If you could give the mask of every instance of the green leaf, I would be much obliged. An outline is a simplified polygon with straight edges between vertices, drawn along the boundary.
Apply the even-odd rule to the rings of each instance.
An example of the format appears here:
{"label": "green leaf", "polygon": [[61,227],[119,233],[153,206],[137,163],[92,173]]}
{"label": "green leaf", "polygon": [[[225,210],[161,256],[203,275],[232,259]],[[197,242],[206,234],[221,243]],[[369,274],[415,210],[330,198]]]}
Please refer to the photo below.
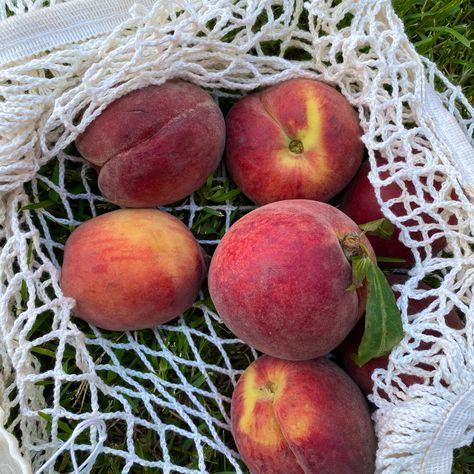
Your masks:
{"label": "green leaf", "polygon": [[207,187],[211,187],[212,185],[213,180],[215,176],[213,175],[215,174],[210,174],[212,175],[209,175],[206,181],[206,185]]}
{"label": "green leaf", "polygon": [[440,276],[434,273],[428,273],[423,279],[422,281],[432,288],[439,288],[441,284],[441,281]]}
{"label": "green leaf", "polygon": [[390,221],[385,218],[381,218],[373,221],[368,222],[364,224],[360,224],[359,227],[363,232],[369,235],[373,235],[379,237],[383,239],[390,239],[392,235],[394,230],[394,226]]}
{"label": "green leaf", "polygon": [[227,200],[231,200],[235,197],[241,193],[241,190],[238,188],[236,188],[226,192],[218,192],[208,198],[213,201],[218,203],[223,202]]}
{"label": "green leaf", "polygon": [[430,28],[433,31],[438,31],[449,34],[456,38],[458,40],[465,46],[469,49],[471,41],[454,29],[447,26],[435,26]]}
{"label": "green leaf", "polygon": [[403,327],[400,312],[397,306],[394,294],[384,274],[375,263],[368,259],[369,263],[367,274],[367,302],[365,318],[365,331],[358,349],[358,353],[355,355],[354,360],[360,367],[370,360],[388,354],[391,350],[403,337]]}
{"label": "green leaf", "polygon": [[47,414],[43,412],[39,411],[38,414],[39,416],[50,423],[52,423],[52,419],[51,415]]}
{"label": "green leaf", "polygon": [[23,304],[27,304],[29,297],[28,289],[27,284],[25,280],[22,280],[21,287],[21,296]]}
{"label": "green leaf", "polygon": [[45,208],[55,205],[55,202],[54,202],[50,200],[44,200],[39,202],[26,205],[21,207],[19,211],[21,212],[27,210],[31,210]]}
{"label": "green leaf", "polygon": [[29,243],[27,253],[27,264],[29,265],[31,262],[33,251],[33,243],[32,239]]}
{"label": "green leaf", "polygon": [[[58,427],[64,432],[68,434],[72,434],[72,428],[65,422],[61,420],[58,420]],[[38,415],[45,420],[50,424],[52,424],[52,416],[43,412],[39,411],[41,412],[38,412]]]}
{"label": "green leaf", "polygon": [[346,290],[350,291],[361,286],[366,278],[368,273],[371,262],[370,258],[364,255],[365,256],[354,256],[351,258],[352,268],[352,285]]}
{"label": "green leaf", "polygon": [[53,358],[53,359],[56,358],[57,354],[54,352],[48,349],[40,347],[37,346],[30,349],[31,352],[47,356]]}
{"label": "green leaf", "polygon": [[405,259],[390,257],[377,256],[377,262],[384,263],[406,263],[406,261]]}
{"label": "green leaf", "polygon": [[208,215],[219,217],[221,217],[224,215],[221,211],[207,207],[203,207],[202,212]]}

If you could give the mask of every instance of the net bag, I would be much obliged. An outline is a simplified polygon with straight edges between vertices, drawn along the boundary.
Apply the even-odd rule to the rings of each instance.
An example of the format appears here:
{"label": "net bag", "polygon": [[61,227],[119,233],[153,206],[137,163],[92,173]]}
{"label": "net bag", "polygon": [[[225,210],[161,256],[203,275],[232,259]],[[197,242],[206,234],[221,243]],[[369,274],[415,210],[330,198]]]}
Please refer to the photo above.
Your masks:
{"label": "net bag", "polygon": [[[213,309],[205,288],[194,307],[177,320],[152,330],[124,333],[102,331],[70,316],[73,300],[63,297],[58,282],[62,250],[69,232],[83,221],[111,209],[96,189],[94,173],[73,148],[73,141],[110,102],[135,89],[179,77],[209,90],[221,105],[255,89],[295,77],[317,78],[337,87],[358,111],[371,166],[370,178],[385,215],[400,229],[402,242],[413,250],[416,261],[398,299],[406,336],[391,354],[388,369],[375,371],[374,416],[378,438],[377,471],[385,473],[450,473],[453,448],[472,443],[474,432],[474,302],[473,207],[474,179],[474,110],[458,88],[451,84],[432,63],[416,54],[388,0],[143,0],[134,2],[129,0],[0,0],[0,298],[0,403],[5,412],[6,428],[20,440],[23,454],[37,470],[62,446],[62,451],[42,472],[64,472],[67,466],[89,468],[107,460],[120,472],[213,473],[217,464],[237,473],[246,472],[233,446],[229,423],[229,400],[239,374],[257,355],[228,332]],[[251,208],[240,196],[236,199],[223,170],[201,190],[169,210],[187,224],[210,253],[229,226]],[[407,318],[407,301],[432,295],[430,307]],[[380,187],[395,181],[404,191],[399,198],[381,202]],[[448,328],[444,318],[453,308],[467,319],[464,330]],[[442,235],[448,244],[443,255],[433,255],[431,244]],[[427,276],[440,285],[434,290],[418,290],[418,283]],[[406,387],[401,374],[415,374],[422,382]],[[398,218],[393,209],[402,204],[407,214]],[[220,227],[217,233],[205,225],[210,218]],[[383,165],[375,160],[375,151],[387,157]],[[406,182],[414,183],[416,195],[407,192]],[[430,343],[428,351],[416,350],[423,341]]]}

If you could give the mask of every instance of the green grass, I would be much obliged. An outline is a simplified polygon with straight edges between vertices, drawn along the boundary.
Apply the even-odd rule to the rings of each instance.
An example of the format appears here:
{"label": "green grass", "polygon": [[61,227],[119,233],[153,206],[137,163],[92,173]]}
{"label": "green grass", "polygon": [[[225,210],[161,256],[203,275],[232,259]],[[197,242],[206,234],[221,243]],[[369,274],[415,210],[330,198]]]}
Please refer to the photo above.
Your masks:
{"label": "green grass", "polygon": [[470,102],[474,102],[474,56],[473,52],[474,42],[474,6],[472,2],[461,0],[435,1],[425,1],[393,0],[395,9],[404,22],[407,35],[414,44],[418,52],[435,62],[443,73],[455,84],[460,86]]}
{"label": "green grass", "polygon": [[[128,339],[123,333],[105,332],[101,335],[112,343],[112,350],[106,351],[96,342],[97,336],[85,323],[75,320],[89,340],[88,349],[90,356],[99,366],[97,373],[107,385],[131,388],[134,382],[139,383],[158,399],[163,400],[155,386],[143,378],[149,372],[175,386],[160,388],[183,405],[194,407],[200,404],[220,422],[225,423],[221,410],[212,396],[195,394],[197,402],[185,391],[180,379],[181,373],[191,386],[212,393],[211,383],[218,388],[219,392],[228,397],[232,396],[233,385],[229,376],[221,372],[210,370],[208,382],[200,370],[183,362],[177,371],[160,353],[160,344],[153,330],[134,332],[130,337],[142,348],[151,350],[140,359],[136,352],[118,347]],[[62,185],[60,176],[64,173],[68,190],[79,198],[70,198],[68,202],[76,220],[84,221],[91,217],[88,202],[80,197],[88,185],[98,195],[96,173],[91,169],[86,169],[86,180],[81,177],[84,165],[81,161],[61,160],[50,161],[40,172],[41,178],[26,186],[34,204],[23,206],[19,212],[29,212],[36,223],[40,227],[39,215],[44,216],[54,241],[63,245],[76,225],[72,221],[58,225],[51,222],[55,219],[67,219],[66,208],[54,185]],[[225,204],[235,207],[229,214],[231,223],[241,217],[250,203],[229,180],[211,176],[206,183],[194,196],[195,202],[200,208],[191,227],[195,236],[205,242],[220,239],[225,231]],[[186,325],[198,334],[191,339],[202,361],[225,369],[226,365],[219,348],[199,335],[199,333],[209,334],[209,325],[219,338],[230,339],[235,338],[223,325],[214,321],[206,323],[203,313],[197,306],[185,312]],[[80,382],[64,382],[60,391],[60,404],[73,413],[80,414],[90,413],[92,408],[90,391]],[[198,459],[194,443],[191,439],[170,432],[165,438],[172,462],[178,465],[198,469]],[[196,357],[185,334],[172,330],[181,323],[176,320],[158,332],[165,347],[183,361],[194,361]],[[133,436],[134,450],[145,462],[163,458],[157,432],[136,425]],[[34,347],[32,351],[41,363],[43,371],[50,369],[56,361],[59,340],[54,339]],[[251,349],[239,343],[226,346],[226,352],[231,359],[233,368],[244,370],[254,358]],[[127,451],[124,434],[128,425],[122,421],[115,419],[107,423],[108,432],[107,447]],[[232,472],[232,466],[222,454],[206,446],[204,450],[207,469],[211,472]],[[190,425],[173,410],[164,407],[157,401],[154,411],[162,422],[185,431]],[[119,456],[100,455],[94,467],[94,473],[121,472],[125,463]],[[152,422],[150,411],[143,403],[143,394],[138,393],[124,396],[133,414],[148,422]],[[50,331],[51,312],[43,312],[28,335],[30,340],[46,336]],[[76,350],[67,344],[62,360],[62,368],[65,374],[77,374]],[[116,398],[98,393],[102,411],[111,412],[123,411],[123,404]],[[58,437],[65,441],[70,437],[76,423],[63,416],[58,423]],[[190,199],[185,199],[168,210],[187,223],[190,215],[186,207]],[[47,407],[52,405],[54,384],[50,376],[37,383],[43,387]],[[55,466],[60,473],[71,469],[70,457],[66,453]],[[235,450],[230,432],[221,428],[218,433],[226,445]],[[95,202],[98,215],[113,210],[116,206],[103,202]],[[212,438],[212,434],[204,422],[193,419],[200,432]],[[147,474],[157,473],[156,468],[134,467],[132,472]],[[22,285],[23,307],[18,308],[19,313],[25,308],[29,298],[27,286]],[[128,370],[130,378],[125,379],[116,368],[116,359]],[[200,304],[204,304],[212,310],[212,303],[204,287]],[[54,249],[49,255],[61,265],[62,249]],[[52,418],[45,410],[40,416],[52,427]],[[212,254],[215,245],[203,243],[208,254]],[[68,154],[78,154],[72,145],[67,150]],[[88,438],[82,435],[77,442],[87,443]],[[229,411],[228,402],[224,408]]]}
{"label": "green grass", "polygon": [[[404,21],[407,33],[419,52],[436,62],[442,71],[456,84],[460,84],[470,101],[474,102],[474,59],[470,45],[474,45],[474,34],[472,24],[474,17],[474,7],[464,0],[448,1],[427,1],[397,0],[393,4]],[[249,203],[230,181],[210,178],[204,187],[195,194],[195,200],[201,207],[194,220],[192,230],[199,239],[209,242],[218,239],[225,233],[223,204],[234,206],[230,218],[232,223],[244,214]],[[122,349],[119,345],[126,337],[119,333],[103,333],[112,344],[111,350],[107,352],[93,342],[96,337],[88,326],[79,322],[80,327],[91,341],[88,347],[92,358],[103,366],[112,367],[116,357],[124,365],[137,373],[136,377],[151,370],[163,379],[176,384],[166,388],[167,393],[185,405],[192,406],[194,402],[179,388],[179,374],[164,358],[151,354],[146,355],[146,363],[135,354]],[[47,210],[50,219],[66,217],[66,211],[59,194],[46,181],[37,180],[37,188],[28,184],[27,189],[36,204],[27,206],[21,212],[29,211],[39,225],[38,216]],[[62,385],[60,393],[61,405],[75,413],[88,413],[91,408],[90,393],[79,382],[67,382]],[[197,469],[198,461],[193,441],[173,433],[165,439],[172,459],[177,464]],[[64,170],[68,190],[79,196],[86,191],[85,184],[98,193],[95,174],[91,169],[86,172],[86,180],[81,178],[82,163],[66,161]],[[138,427],[133,436],[134,450],[145,460],[159,459],[162,455],[157,434],[152,430]],[[185,360],[192,360],[194,355],[184,334],[171,329],[159,332],[165,344],[174,354]],[[224,368],[225,363],[217,346],[202,338],[192,338],[201,359]],[[212,473],[230,473],[235,471],[222,454],[205,446],[206,467]],[[474,446],[455,451],[454,474],[474,473]],[[32,349],[45,370],[54,364],[59,341],[53,340]],[[117,419],[108,423],[108,438],[106,445],[115,449],[127,449],[124,445],[125,424]],[[121,472],[123,461],[118,457],[100,455],[92,472],[100,474]],[[244,369],[254,357],[244,345],[234,344],[228,350],[235,368]],[[196,388],[209,389],[209,384],[197,368],[185,364],[179,368],[188,381]],[[199,308],[193,308],[184,315],[188,325],[198,331],[209,332],[208,326]],[[60,224],[48,225],[56,242],[63,244],[76,224],[67,220]],[[231,396],[233,386],[229,377],[218,372],[210,372],[210,379],[223,395]],[[138,344],[158,352],[160,347],[155,334],[151,330],[132,334]],[[50,314],[46,312],[40,315],[30,333],[31,339],[47,335],[50,329]],[[69,200],[75,217],[79,220],[89,219],[91,211],[87,200],[79,198]],[[186,430],[186,423],[170,409],[159,408],[156,414],[164,422]],[[75,349],[66,345],[62,368],[67,375],[77,373]],[[42,169],[40,173],[56,185],[60,184],[61,172],[59,161],[53,161]],[[127,399],[134,413],[150,421],[150,414],[139,397],[128,394]],[[218,420],[223,421],[223,416],[215,400],[205,396],[197,396],[198,401]],[[112,385],[129,385],[115,370],[105,369],[98,372],[106,383]],[[65,441],[69,437],[75,424],[63,417],[58,424],[58,436]],[[116,398],[100,395],[100,401],[109,413],[123,408]],[[46,376],[41,383],[47,403],[51,403],[53,396],[53,382]],[[185,200],[170,211],[185,221],[189,217],[183,206],[189,201]],[[71,460],[66,454],[55,466],[60,473],[71,469]],[[222,325],[212,322],[212,328],[221,338],[232,337]],[[219,429],[220,436],[229,447],[235,449],[231,435],[226,429]],[[97,213],[111,211],[115,206],[102,202],[96,202]],[[156,469],[135,466],[132,473],[155,473]],[[29,297],[28,288],[23,284],[21,297],[26,305]],[[62,257],[60,248],[54,248],[51,255],[60,263]],[[204,423],[195,422],[201,431],[209,435],[209,430]],[[51,427],[51,418],[45,410],[41,417]],[[205,289],[203,296],[207,305],[212,306]],[[204,247],[211,254],[214,246],[210,244]],[[75,156],[76,152],[72,146],[68,151]],[[83,437],[78,441],[86,443],[88,438]],[[155,387],[149,386],[150,393],[156,391]],[[270,50],[277,45],[266,45]],[[171,328],[180,322],[173,322]]]}

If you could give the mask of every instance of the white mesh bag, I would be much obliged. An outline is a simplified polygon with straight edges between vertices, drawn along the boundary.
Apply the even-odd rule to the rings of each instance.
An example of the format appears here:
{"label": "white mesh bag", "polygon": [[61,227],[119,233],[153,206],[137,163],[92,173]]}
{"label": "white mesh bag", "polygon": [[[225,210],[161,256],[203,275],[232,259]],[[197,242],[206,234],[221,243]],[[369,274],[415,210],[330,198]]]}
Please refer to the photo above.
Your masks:
{"label": "white mesh bag", "polygon": [[[109,0],[0,0],[0,364],[0,403],[5,412],[6,428],[20,439],[22,452],[37,471],[62,446],[62,451],[42,472],[84,471],[107,460],[119,472],[205,473],[220,470],[243,472],[229,429],[229,400],[238,375],[257,355],[223,328],[204,288],[196,306],[174,322],[152,330],[119,334],[99,330],[71,317],[72,300],[63,297],[58,282],[62,248],[69,231],[86,219],[111,209],[96,190],[94,173],[71,146],[78,134],[112,101],[134,89],[178,77],[210,90],[221,104],[254,89],[294,77],[317,78],[338,87],[358,111],[372,168],[370,176],[385,215],[400,228],[403,242],[413,250],[416,261],[399,299],[406,336],[391,354],[388,369],[376,372],[375,421],[378,438],[377,471],[385,473],[450,473],[453,448],[472,443],[474,431],[474,302],[473,207],[474,179],[474,110],[458,88],[449,83],[431,62],[417,56],[388,0]],[[218,175],[203,189],[170,210],[191,227],[204,246],[212,250],[230,224],[250,209],[243,197],[231,200],[226,176]],[[440,287],[429,291],[434,299],[427,309],[407,319],[407,301],[427,295],[416,287],[426,275],[439,275]],[[399,199],[381,203],[380,186],[395,181],[405,190],[407,180],[415,183],[416,196],[405,191]],[[464,330],[449,329],[443,317],[454,308],[467,318]],[[432,255],[431,243],[442,234],[449,244],[442,256]],[[415,374],[425,382],[406,388],[400,374]],[[388,158],[383,168],[376,168],[375,150]],[[402,202],[407,216],[398,218],[391,209]],[[219,221],[219,234],[209,232],[206,220]],[[421,341],[432,342],[428,351],[417,350]],[[427,336],[427,329],[435,330],[441,337]]]}

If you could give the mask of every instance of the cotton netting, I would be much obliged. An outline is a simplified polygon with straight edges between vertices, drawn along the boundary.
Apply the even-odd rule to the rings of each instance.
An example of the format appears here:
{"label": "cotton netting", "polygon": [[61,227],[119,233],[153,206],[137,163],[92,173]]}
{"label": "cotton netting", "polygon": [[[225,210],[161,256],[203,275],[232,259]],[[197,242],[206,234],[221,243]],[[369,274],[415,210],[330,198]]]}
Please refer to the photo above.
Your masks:
{"label": "cotton netting", "polygon": [[[472,183],[463,171],[462,158],[444,137],[426,103],[427,91],[434,89],[472,145],[474,128],[474,110],[457,87],[452,86],[432,63],[419,57],[408,41],[389,1],[352,0],[274,1],[183,1],[160,0],[151,6],[135,4],[125,21],[109,34],[63,46],[7,64],[0,70],[0,273],[0,396],[8,418],[7,428],[21,439],[23,453],[38,469],[68,438],[79,421],[95,416],[105,420],[108,434],[101,456],[114,460],[123,472],[215,472],[218,458],[230,471],[245,472],[233,445],[229,424],[229,401],[238,376],[258,354],[234,338],[221,323],[204,288],[196,305],[179,319],[157,329],[130,333],[113,333],[92,328],[71,316],[72,301],[62,296],[58,281],[63,244],[72,229],[89,218],[114,208],[97,192],[95,172],[77,155],[72,141],[112,101],[132,90],[178,77],[210,90],[224,109],[239,95],[294,77],[316,78],[337,86],[358,111],[372,168],[370,176],[386,216],[400,229],[403,242],[413,249],[416,261],[399,299],[406,335],[390,356],[389,368],[376,372],[373,400],[378,408],[374,415],[379,443],[377,470],[386,473],[449,472],[452,449],[472,442],[474,422],[474,345],[472,288],[474,284],[473,234],[474,209],[467,191]],[[209,254],[229,226],[252,208],[242,195],[238,196],[222,169],[198,192],[169,209],[191,228]],[[28,15],[48,2],[28,0],[0,1],[0,17]],[[79,436],[73,449],[80,464],[98,443],[96,427]],[[404,190],[400,198],[381,203],[380,187],[394,181]],[[453,330],[443,320],[454,307],[466,320],[465,330]],[[424,312],[407,317],[408,300],[434,297]],[[444,235],[448,246],[441,256],[432,255],[431,243]],[[424,382],[406,388],[400,374],[415,374]],[[440,286],[428,291],[416,288],[426,276]],[[68,461],[67,453],[57,460],[55,470],[61,472]],[[407,216],[398,218],[392,210],[401,203]],[[377,165],[375,151],[386,157],[386,163]],[[406,181],[413,182],[417,194],[408,193]],[[418,350],[421,341],[430,342],[428,350]],[[71,2],[48,1],[53,6]]]}

